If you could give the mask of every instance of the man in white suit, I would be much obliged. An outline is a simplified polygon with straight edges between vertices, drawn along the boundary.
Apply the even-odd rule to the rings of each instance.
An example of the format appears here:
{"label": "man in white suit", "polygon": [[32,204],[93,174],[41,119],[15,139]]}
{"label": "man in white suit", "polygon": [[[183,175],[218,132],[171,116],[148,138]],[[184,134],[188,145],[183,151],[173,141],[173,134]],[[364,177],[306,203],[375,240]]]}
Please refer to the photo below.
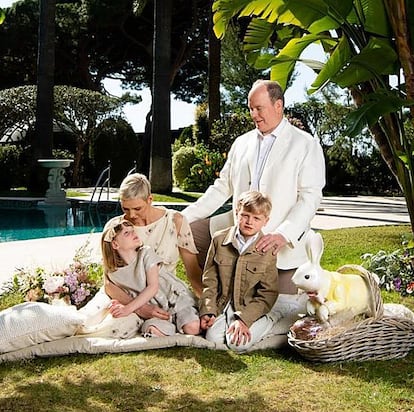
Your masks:
{"label": "man in white suit", "polygon": [[[296,294],[296,289],[290,279],[296,268],[307,260],[304,242],[311,221],[314,216],[322,198],[322,190],[325,184],[325,164],[322,149],[317,139],[289,123],[284,116],[284,102],[283,91],[277,82],[266,80],[258,80],[253,85],[248,96],[248,104],[256,129],[238,137],[234,142],[228,154],[227,160],[217,179],[197,201],[186,208],[182,213],[192,225],[193,234],[200,253],[201,265],[210,242],[210,236],[217,230],[234,224],[237,199],[241,193],[250,190],[257,190],[266,194],[271,198],[273,206],[269,221],[263,230],[265,234],[256,247],[265,251],[271,249],[278,254],[277,264],[279,271],[279,293]],[[232,197],[233,210],[229,213],[208,218],[222,206]]]}

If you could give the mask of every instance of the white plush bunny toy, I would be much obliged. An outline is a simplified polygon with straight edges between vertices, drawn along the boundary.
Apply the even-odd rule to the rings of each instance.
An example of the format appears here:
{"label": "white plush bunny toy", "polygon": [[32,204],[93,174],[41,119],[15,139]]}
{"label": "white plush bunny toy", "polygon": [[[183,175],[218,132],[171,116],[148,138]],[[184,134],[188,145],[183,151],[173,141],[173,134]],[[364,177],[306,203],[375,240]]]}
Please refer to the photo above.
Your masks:
{"label": "white plush bunny toy", "polygon": [[311,230],[307,236],[306,247],[309,261],[299,267],[296,271],[292,278],[293,283],[300,289],[307,293],[308,297],[306,304],[307,313],[312,316],[315,315],[318,320],[323,323],[327,322],[331,315],[338,314],[343,311],[347,311],[344,317],[348,319],[357,315],[370,312],[370,304],[371,300],[368,286],[362,276],[355,274],[344,274],[336,272],[332,272],[322,269],[320,262],[323,251],[323,240],[321,235]]}

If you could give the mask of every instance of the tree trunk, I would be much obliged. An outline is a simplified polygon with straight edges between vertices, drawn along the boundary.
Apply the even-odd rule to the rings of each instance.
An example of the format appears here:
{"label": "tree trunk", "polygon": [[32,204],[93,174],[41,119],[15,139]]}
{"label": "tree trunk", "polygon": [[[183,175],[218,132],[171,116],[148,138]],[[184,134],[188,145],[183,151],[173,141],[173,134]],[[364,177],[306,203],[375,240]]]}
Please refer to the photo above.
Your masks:
{"label": "tree trunk", "polygon": [[40,16],[39,21],[38,44],[37,79],[36,117],[35,134],[33,142],[33,149],[32,170],[36,171],[32,173],[31,186],[31,190],[41,190],[47,187],[47,183],[42,173],[37,172],[36,169],[40,170],[36,160],[43,158],[49,158],[52,156],[53,140],[53,107],[54,101],[53,96],[54,78],[55,56],[55,15],[56,5],[55,0],[40,0]]}
{"label": "tree trunk", "polygon": [[220,119],[220,91],[221,69],[220,63],[221,59],[221,42],[217,38],[213,30],[213,20],[212,11],[210,11],[209,34],[209,46],[208,69],[208,113],[209,135],[210,133],[213,122]]}
{"label": "tree trunk", "polygon": [[170,116],[171,118],[170,105],[170,78],[171,56],[171,31],[172,9],[172,0],[154,0],[154,30],[153,53],[152,124],[151,152],[149,178],[154,192],[163,193],[169,193],[172,189],[171,135]]}

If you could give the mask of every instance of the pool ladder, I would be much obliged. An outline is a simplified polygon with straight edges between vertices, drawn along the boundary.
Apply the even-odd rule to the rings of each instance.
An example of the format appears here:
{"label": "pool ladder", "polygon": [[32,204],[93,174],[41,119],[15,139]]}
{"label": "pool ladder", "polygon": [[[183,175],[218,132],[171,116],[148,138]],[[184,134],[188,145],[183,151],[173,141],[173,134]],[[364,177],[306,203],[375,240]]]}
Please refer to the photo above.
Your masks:
{"label": "pool ladder", "polygon": [[[94,188],[92,192],[88,207],[89,212],[91,212],[93,206],[96,212],[99,208],[99,204],[104,201],[107,205],[110,201],[111,181],[111,162],[112,161],[108,160],[108,165],[101,173],[98,178]],[[136,162],[134,160],[134,167],[128,171],[127,176],[131,174],[136,172],[137,168]],[[102,199],[102,195],[106,189],[106,199]],[[115,209],[120,209],[120,205],[118,201]]]}

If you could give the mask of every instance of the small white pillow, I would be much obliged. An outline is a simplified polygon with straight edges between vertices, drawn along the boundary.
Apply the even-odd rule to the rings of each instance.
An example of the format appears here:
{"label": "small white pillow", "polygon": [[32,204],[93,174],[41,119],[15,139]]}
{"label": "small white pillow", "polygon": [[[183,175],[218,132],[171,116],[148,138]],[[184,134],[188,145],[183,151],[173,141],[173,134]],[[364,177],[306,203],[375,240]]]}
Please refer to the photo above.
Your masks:
{"label": "small white pillow", "polygon": [[9,308],[0,312],[0,353],[9,352],[47,341],[51,341],[74,335],[76,331],[84,322],[84,316],[80,314],[76,311],[76,307],[52,305],[38,302],[27,302]]}

